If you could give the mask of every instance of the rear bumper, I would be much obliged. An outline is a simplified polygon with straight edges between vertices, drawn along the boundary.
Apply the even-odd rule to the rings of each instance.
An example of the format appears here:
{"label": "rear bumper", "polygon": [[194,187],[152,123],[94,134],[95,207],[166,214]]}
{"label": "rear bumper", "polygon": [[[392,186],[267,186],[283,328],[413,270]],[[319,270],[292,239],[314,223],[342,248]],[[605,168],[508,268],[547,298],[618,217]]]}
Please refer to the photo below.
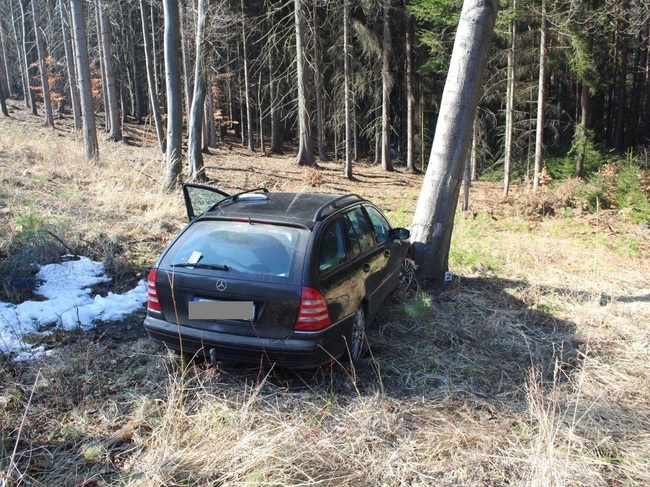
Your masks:
{"label": "rear bumper", "polygon": [[286,339],[272,339],[226,334],[173,324],[151,316],[147,316],[144,323],[145,328],[151,338],[164,344],[169,348],[187,355],[204,355],[210,358],[210,350],[214,349],[219,360],[253,363],[274,364],[281,367],[294,368],[314,368],[328,363],[346,353],[346,342],[344,338],[351,324],[351,320],[345,320],[320,332],[300,333]]}

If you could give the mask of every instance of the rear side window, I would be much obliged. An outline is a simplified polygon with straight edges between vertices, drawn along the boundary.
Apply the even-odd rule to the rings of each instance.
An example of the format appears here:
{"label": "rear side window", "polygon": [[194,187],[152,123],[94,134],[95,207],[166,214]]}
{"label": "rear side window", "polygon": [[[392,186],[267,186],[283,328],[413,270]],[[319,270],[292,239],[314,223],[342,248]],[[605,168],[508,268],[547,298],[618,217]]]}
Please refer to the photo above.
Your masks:
{"label": "rear side window", "polygon": [[321,243],[319,255],[319,271],[324,273],[339,266],[346,260],[345,236],[343,230],[341,220],[337,220],[325,231]]}
{"label": "rear side window", "polygon": [[165,256],[162,264],[167,267],[192,267],[192,263],[198,266],[226,266],[228,272],[285,278],[291,277],[292,269],[304,232],[297,228],[262,224],[251,224],[247,222],[217,221],[198,221],[184,233]]}
{"label": "rear side window", "polygon": [[352,258],[362,253],[374,246],[373,230],[369,222],[361,208],[356,208],[346,214],[345,218],[348,220],[348,232],[350,244],[350,254]]}

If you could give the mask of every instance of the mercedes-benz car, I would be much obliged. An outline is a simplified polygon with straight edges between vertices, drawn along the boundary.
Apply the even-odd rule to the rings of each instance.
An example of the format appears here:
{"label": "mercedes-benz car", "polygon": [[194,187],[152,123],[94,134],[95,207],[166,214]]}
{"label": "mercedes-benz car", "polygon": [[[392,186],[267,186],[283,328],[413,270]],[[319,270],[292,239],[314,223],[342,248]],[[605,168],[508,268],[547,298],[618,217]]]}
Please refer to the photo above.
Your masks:
{"label": "mercedes-benz car", "polygon": [[214,362],[235,361],[295,368],[312,368],[337,360],[356,361],[366,349],[366,329],[384,301],[410,269],[409,229],[392,227],[385,216],[375,204],[354,194],[332,194],[273,192],[257,189],[231,195],[210,186],[184,184],[183,190],[189,223],[163,252],[148,275],[148,309],[144,325],[150,337],[187,356],[202,356]]}

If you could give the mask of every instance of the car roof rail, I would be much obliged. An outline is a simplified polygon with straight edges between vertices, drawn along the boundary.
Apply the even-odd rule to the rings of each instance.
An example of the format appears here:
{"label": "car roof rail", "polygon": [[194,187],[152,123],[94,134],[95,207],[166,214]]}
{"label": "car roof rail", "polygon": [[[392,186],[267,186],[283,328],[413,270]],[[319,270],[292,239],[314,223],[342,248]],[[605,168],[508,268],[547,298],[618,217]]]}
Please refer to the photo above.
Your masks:
{"label": "car roof rail", "polygon": [[325,204],[320,207],[315,213],[313,220],[314,223],[319,221],[323,216],[326,210],[331,210],[330,213],[339,208],[345,206],[345,203],[351,203],[357,201],[363,201],[363,198],[356,194],[352,193],[340,196]]}
{"label": "car roof rail", "polygon": [[233,203],[239,199],[243,195],[260,191],[264,193],[269,193],[268,189],[265,187],[261,187],[243,191],[229,196],[221,200],[214,205],[210,208],[211,210],[216,208],[227,202],[229,203]]}

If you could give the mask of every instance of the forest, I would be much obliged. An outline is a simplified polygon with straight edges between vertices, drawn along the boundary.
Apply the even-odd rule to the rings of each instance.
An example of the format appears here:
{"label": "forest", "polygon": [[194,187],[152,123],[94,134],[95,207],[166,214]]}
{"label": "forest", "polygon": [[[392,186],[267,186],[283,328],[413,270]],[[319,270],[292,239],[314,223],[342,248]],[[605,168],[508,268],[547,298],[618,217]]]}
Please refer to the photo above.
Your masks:
{"label": "forest", "polygon": [[[56,114],[73,113],[76,130],[83,130],[89,159],[98,156],[97,129],[116,142],[122,138],[123,123],[155,124],[161,151],[167,153],[166,186],[171,187],[182,178],[204,179],[201,154],[230,134],[246,148],[263,154],[284,152],[286,147],[298,148],[297,163],[308,165],[332,159],[346,161],[345,175],[352,177],[351,161],[370,160],[390,172],[396,163],[416,172],[426,167],[461,5],[458,0],[355,0],[343,2],[265,1],[31,0],[4,0],[0,6],[0,99],[20,100],[49,125],[56,126]],[[650,139],[650,12],[643,0],[515,0],[501,3],[474,127],[471,166],[473,179],[483,175],[503,179],[505,196],[511,181],[533,185],[547,177],[590,176],[612,157],[647,147]],[[104,126],[97,128],[94,113],[104,114]],[[182,175],[182,160],[187,156],[187,173]]]}

